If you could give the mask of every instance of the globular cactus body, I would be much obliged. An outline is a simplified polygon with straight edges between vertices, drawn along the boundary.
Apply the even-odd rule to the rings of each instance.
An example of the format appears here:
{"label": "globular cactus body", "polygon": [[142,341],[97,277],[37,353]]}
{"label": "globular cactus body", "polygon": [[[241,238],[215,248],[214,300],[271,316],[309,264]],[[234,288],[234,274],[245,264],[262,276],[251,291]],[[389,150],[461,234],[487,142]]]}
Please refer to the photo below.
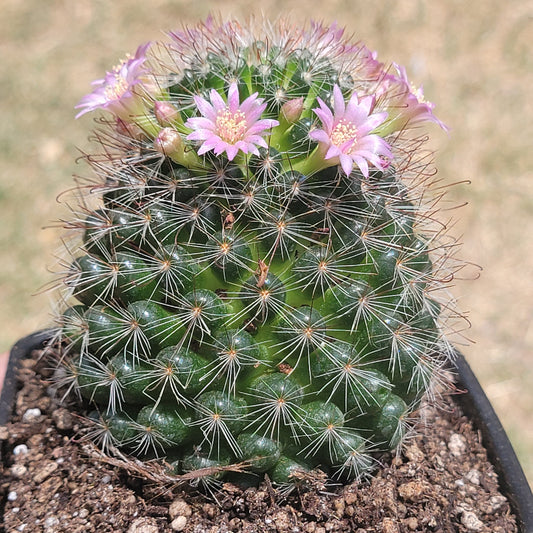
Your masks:
{"label": "globular cactus body", "polygon": [[296,470],[320,467],[341,479],[357,479],[373,468],[373,452],[396,449],[406,436],[411,416],[439,378],[447,354],[439,298],[447,254],[432,223],[434,207],[429,194],[431,174],[414,127],[425,120],[439,123],[428,104],[411,88],[401,66],[387,70],[363,44],[351,44],[337,27],[274,28],[267,25],[246,31],[236,22],[218,23],[210,19],[203,25],[170,34],[170,42],[145,45],[113,71],[80,104],[81,114],[101,107],[109,112],[96,134],[103,151],[87,157],[98,177],[79,189],[83,197],[79,214],[68,226],[78,234],[78,243],[68,245],[72,258],[62,280],[68,307],[60,319],[67,374],[81,395],[96,404],[112,442],[133,455],[167,457],[179,472],[243,461],[254,474],[268,472],[276,483],[286,483]]}

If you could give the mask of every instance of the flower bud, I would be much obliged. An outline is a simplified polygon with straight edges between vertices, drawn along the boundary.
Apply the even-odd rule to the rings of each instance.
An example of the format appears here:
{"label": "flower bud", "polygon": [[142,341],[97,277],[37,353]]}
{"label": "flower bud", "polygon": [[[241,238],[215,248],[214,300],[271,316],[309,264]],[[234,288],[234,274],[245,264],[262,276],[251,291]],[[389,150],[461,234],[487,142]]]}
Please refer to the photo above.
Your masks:
{"label": "flower bud", "polygon": [[156,101],[154,104],[154,110],[156,118],[158,122],[162,126],[168,126],[174,122],[179,116],[179,112],[173,105],[166,101]]}
{"label": "flower bud", "polygon": [[183,142],[181,137],[179,133],[175,129],[168,127],[161,129],[161,130],[154,141],[154,148],[166,156],[170,156],[175,153],[179,151],[183,148]]}
{"label": "flower bud", "polygon": [[300,118],[303,108],[304,101],[303,97],[299,97],[288,101],[284,103],[281,109],[281,113],[283,118],[290,124],[294,123]]}

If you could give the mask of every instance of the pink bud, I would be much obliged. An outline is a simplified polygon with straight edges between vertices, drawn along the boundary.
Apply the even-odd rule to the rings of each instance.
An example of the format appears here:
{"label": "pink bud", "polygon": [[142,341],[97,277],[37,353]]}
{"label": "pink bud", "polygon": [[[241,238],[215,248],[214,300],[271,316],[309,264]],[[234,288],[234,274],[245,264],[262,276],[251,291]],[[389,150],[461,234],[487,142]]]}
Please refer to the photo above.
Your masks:
{"label": "pink bud", "polygon": [[158,135],[154,141],[154,145],[155,149],[165,155],[169,156],[183,148],[183,143],[182,139],[180,135],[176,130],[172,128],[166,127],[161,130]]}
{"label": "pink bud", "polygon": [[156,101],[154,104],[154,110],[156,118],[160,125],[167,126],[174,122],[178,118],[179,114],[177,110],[173,105],[166,101]]}
{"label": "pink bud", "polygon": [[287,122],[291,124],[296,122],[300,117],[303,110],[303,105],[304,101],[303,97],[299,97],[288,101],[284,103],[281,109],[282,116],[284,117]]}

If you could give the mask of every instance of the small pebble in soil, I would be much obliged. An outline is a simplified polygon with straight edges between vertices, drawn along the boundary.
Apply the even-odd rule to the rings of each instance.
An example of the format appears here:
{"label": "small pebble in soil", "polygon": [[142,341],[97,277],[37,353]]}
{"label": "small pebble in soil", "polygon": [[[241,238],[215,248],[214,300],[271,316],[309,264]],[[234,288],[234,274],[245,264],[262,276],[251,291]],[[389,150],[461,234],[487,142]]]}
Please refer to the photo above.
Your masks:
{"label": "small pebble in soil", "polygon": [[25,454],[28,452],[28,448],[25,444],[22,444],[18,445],[13,448],[13,454],[16,456],[20,455]]}
{"label": "small pebble in soil", "polygon": [[501,495],[494,495],[496,496],[492,496],[489,500],[490,507],[489,508],[489,512],[493,513],[494,512],[501,508],[506,502],[507,501],[505,497]]}
{"label": "small pebble in soil", "polygon": [[185,529],[188,520],[187,517],[182,515],[177,517],[172,521],[170,525],[173,531],[182,531]]}
{"label": "small pebble in soil", "polygon": [[37,471],[33,477],[35,483],[40,484],[46,479],[54,472],[58,469],[58,464],[55,462],[47,462]]}
{"label": "small pebble in soil", "polygon": [[17,495],[18,496],[16,491],[10,491],[7,496],[7,500],[10,501],[15,501],[17,499]]}
{"label": "small pebble in soil", "polygon": [[398,487],[398,493],[402,499],[409,501],[417,501],[423,494],[426,488],[425,484],[420,481],[411,481],[403,484]]}
{"label": "small pebble in soil", "polygon": [[191,516],[192,510],[190,506],[182,499],[175,499],[171,504],[169,508],[169,514],[172,519],[182,516],[187,517]]}
{"label": "small pebble in soil", "polygon": [[382,529],[383,533],[399,533],[399,530],[394,520],[390,518],[384,518],[382,524]]}
{"label": "small pebble in soil", "polygon": [[66,408],[61,408],[56,410],[52,413],[52,417],[58,429],[63,430],[69,430],[73,428],[74,424],[74,419],[72,415]]}
{"label": "small pebble in soil", "polygon": [[24,413],[22,418],[24,422],[30,422],[34,421],[39,418],[42,414],[40,409],[38,408],[29,408]]}
{"label": "small pebble in soil", "polygon": [[51,528],[59,523],[59,522],[58,518],[54,516],[50,516],[45,519],[43,524],[45,528]]}
{"label": "small pebble in soil", "polygon": [[412,531],[416,531],[418,528],[418,520],[414,517],[410,517],[405,520],[405,525]]}
{"label": "small pebble in soil", "polygon": [[470,531],[481,531],[484,526],[483,522],[476,516],[476,514],[470,511],[463,511],[461,518],[461,523]]}
{"label": "small pebble in soil", "polygon": [[127,533],[159,533],[159,528],[156,521],[151,518],[146,518],[142,517],[135,520],[130,526]]}
{"label": "small pebble in soil", "polygon": [[478,471],[480,470],[472,469],[464,476],[469,482],[475,485],[480,485],[481,477],[481,473]]}
{"label": "small pebble in soil", "polygon": [[450,436],[448,443],[448,447],[453,456],[459,457],[465,453],[467,448],[465,438],[459,434],[455,433]]}
{"label": "small pebble in soil", "polygon": [[11,466],[10,471],[11,475],[15,478],[22,478],[27,472],[27,467],[21,464],[15,464]]}

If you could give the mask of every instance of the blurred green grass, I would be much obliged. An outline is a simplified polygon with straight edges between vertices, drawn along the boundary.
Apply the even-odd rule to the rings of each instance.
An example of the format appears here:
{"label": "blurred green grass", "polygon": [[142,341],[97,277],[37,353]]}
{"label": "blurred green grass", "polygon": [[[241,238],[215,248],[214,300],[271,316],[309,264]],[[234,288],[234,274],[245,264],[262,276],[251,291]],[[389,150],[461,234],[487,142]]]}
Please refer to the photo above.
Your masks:
{"label": "blurred green grass", "polygon": [[[405,64],[412,79],[424,84],[425,95],[437,104],[438,115],[453,129],[449,137],[433,128],[431,146],[438,150],[436,160],[441,176],[450,182],[472,181],[470,185],[458,185],[449,192],[452,203],[468,202],[468,206],[442,215],[458,218],[452,233],[463,236],[462,257],[484,268],[477,281],[458,281],[453,290],[462,310],[466,310],[473,327],[465,334],[475,342],[462,347],[506,427],[528,476],[533,482],[533,246],[533,193],[532,164],[533,112],[530,91],[533,84],[533,63],[528,36],[533,34],[533,2],[520,0],[501,2],[490,0],[432,2],[421,0],[378,0],[370,4],[361,0],[262,0],[261,9],[269,17],[288,16],[298,23],[310,18],[337,21],[379,53],[379,59]],[[161,37],[161,31],[204,18],[211,10],[242,18],[254,10],[246,1],[164,1],[46,0],[2,0],[0,27],[0,162],[0,250],[0,350],[6,350],[20,337],[49,324],[49,296],[41,290],[55,278],[47,268],[53,266],[60,235],[53,222],[68,215],[68,208],[55,202],[58,195],[72,185],[72,174],[88,174],[88,168],[75,163],[81,149],[86,148],[91,119],[74,120],[73,106],[90,88],[89,84],[141,42]]]}

